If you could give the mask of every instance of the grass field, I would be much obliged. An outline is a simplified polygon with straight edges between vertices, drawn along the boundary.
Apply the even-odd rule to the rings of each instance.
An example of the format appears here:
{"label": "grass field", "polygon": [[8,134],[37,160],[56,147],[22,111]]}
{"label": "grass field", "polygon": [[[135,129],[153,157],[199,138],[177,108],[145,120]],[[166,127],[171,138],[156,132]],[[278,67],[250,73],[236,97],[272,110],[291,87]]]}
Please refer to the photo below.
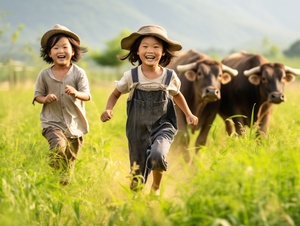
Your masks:
{"label": "grass field", "polygon": [[208,145],[195,155],[192,143],[190,150],[192,161],[186,164],[174,146],[169,153],[169,170],[164,174],[161,196],[156,198],[149,195],[151,179],[141,193],[132,193],[129,189],[129,162],[125,133],[126,109],[126,96],[122,96],[115,109],[113,121],[105,123],[100,122],[99,116],[113,87],[113,82],[107,83],[95,83],[91,86],[93,99],[85,103],[91,131],[85,136],[85,142],[76,164],[73,182],[67,186],[61,187],[58,182],[58,175],[52,172],[47,162],[48,144],[41,134],[39,117],[41,105],[32,106],[33,84],[19,86],[8,90],[0,90],[0,225],[32,226],[47,225],[154,225],[189,225],[218,226],[243,225],[247,226],[300,225],[300,130],[299,83],[290,84],[286,88],[287,102],[274,107],[273,116],[267,136],[259,143],[255,142],[253,130],[247,128],[245,136],[239,138],[226,136],[223,123],[219,118],[214,122],[208,140]]}

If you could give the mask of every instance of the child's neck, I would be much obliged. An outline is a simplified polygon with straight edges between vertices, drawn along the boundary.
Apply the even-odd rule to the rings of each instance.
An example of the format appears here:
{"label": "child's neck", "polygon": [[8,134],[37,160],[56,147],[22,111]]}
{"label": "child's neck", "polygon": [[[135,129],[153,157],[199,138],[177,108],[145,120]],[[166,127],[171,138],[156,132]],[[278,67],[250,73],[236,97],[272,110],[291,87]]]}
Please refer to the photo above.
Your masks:
{"label": "child's neck", "polygon": [[141,68],[142,71],[144,76],[148,79],[155,79],[161,76],[163,72],[163,68],[157,65],[158,66],[151,67],[142,65]]}
{"label": "child's neck", "polygon": [[52,72],[56,79],[60,81],[63,80],[63,79],[67,73],[70,69],[72,65],[73,64],[70,64],[66,65],[54,65],[51,69]]}

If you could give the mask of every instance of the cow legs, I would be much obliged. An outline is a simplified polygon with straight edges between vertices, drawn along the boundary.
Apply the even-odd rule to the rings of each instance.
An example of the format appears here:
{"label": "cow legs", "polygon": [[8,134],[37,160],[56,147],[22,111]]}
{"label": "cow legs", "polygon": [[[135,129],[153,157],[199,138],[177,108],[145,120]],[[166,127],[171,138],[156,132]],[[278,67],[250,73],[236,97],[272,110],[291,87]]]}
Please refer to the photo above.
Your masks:
{"label": "cow legs", "polygon": [[224,120],[225,124],[225,128],[228,135],[230,136],[235,133],[235,122],[234,124],[233,120],[229,119],[226,119]]}
{"label": "cow legs", "polygon": [[259,123],[258,121],[259,125],[258,130],[257,129],[256,136],[259,137],[266,134],[267,132],[269,121],[270,116],[269,114],[264,117],[262,119]]}
{"label": "cow legs", "polygon": [[239,118],[235,118],[234,120],[233,118],[236,133],[240,136],[244,134],[245,134],[245,128],[244,128],[245,126],[244,121]]}
{"label": "cow legs", "polygon": [[175,141],[178,146],[183,147],[186,149],[188,148],[190,140],[190,137],[187,131],[188,130],[181,130],[179,129],[176,135]]}
{"label": "cow legs", "polygon": [[201,129],[201,130],[196,140],[195,145],[196,149],[196,153],[198,153],[202,146],[205,146],[207,139],[208,134],[210,129],[210,126],[205,127],[207,128]]}
{"label": "cow legs", "polygon": [[[196,140],[195,146],[196,148],[196,153],[200,150],[201,146],[205,146],[207,141],[208,134],[211,128],[213,122],[214,122],[216,116],[217,115],[212,113],[207,117],[206,118],[203,116],[205,119],[204,121],[203,119],[203,123],[200,128],[200,132]],[[210,112],[212,112],[211,110]]]}
{"label": "cow legs", "polygon": [[190,139],[190,137],[187,131],[183,130],[178,130],[178,131],[174,139],[174,141],[172,145],[175,149],[179,151],[179,154],[183,157],[186,162],[189,162],[190,158],[189,149],[188,150]]}
{"label": "cow legs", "polygon": [[[239,136],[245,134],[245,128],[246,126],[250,127],[251,126],[249,121],[245,120],[244,120],[241,118],[235,118],[231,119],[227,119],[225,120],[226,130],[229,136],[233,136],[231,135],[236,134]],[[258,129],[258,133],[260,133],[259,131],[265,132],[264,131],[264,129],[260,130],[261,129]]]}
{"label": "cow legs", "polygon": [[258,127],[257,134],[256,132],[257,137],[258,137],[267,133],[268,126],[269,124],[269,120],[272,113],[272,104],[270,103],[264,102],[259,109],[257,119]]}
{"label": "cow legs", "polygon": [[188,147],[190,140],[190,138],[188,132],[186,118],[183,112],[176,106],[177,117],[178,131],[175,137],[175,138],[177,145],[179,145],[186,148]]}
{"label": "cow legs", "polygon": [[175,137],[174,136],[174,141],[172,145],[174,147],[178,150],[179,150],[186,162],[188,162],[190,158],[188,150],[188,148],[190,141],[190,137],[188,131],[186,120],[184,113],[176,106],[178,129],[178,131]]}

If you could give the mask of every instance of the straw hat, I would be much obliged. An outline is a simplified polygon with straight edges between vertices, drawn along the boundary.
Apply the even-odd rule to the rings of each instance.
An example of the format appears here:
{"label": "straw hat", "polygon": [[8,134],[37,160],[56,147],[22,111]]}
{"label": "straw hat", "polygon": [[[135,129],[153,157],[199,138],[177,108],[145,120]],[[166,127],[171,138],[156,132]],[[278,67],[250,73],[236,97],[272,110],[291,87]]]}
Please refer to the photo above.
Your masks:
{"label": "straw hat", "polygon": [[134,32],[127,37],[123,38],[121,41],[121,48],[126,50],[130,50],[131,47],[134,42],[141,36],[154,36],[168,43],[170,47],[170,51],[178,51],[182,49],[182,47],[180,43],[172,40],[167,37],[167,33],[165,29],[163,27],[155,25],[151,25],[147,26],[144,26],[140,28],[137,32]]}
{"label": "straw hat", "polygon": [[43,36],[41,40],[41,46],[44,47],[45,47],[49,38],[54,35],[59,34],[64,34],[69,36],[74,39],[80,44],[80,40],[79,36],[74,33],[75,32],[70,31],[67,27],[57,24],[56,24],[53,29],[50,30],[46,32]]}

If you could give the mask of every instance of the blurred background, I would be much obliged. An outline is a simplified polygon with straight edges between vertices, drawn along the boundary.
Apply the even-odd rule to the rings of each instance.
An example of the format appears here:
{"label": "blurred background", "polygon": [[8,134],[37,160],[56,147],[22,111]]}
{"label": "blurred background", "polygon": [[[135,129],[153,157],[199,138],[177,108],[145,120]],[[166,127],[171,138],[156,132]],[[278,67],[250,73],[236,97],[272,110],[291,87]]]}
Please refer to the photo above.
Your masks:
{"label": "blurred background", "polygon": [[[184,50],[195,49],[208,55],[215,59],[220,60],[229,53],[244,50],[255,53],[259,53],[272,60],[288,62],[292,67],[299,67],[297,58],[300,58],[300,31],[299,26],[300,16],[299,12],[300,4],[299,0],[254,0],[250,1],[236,0],[191,0],[187,1],[173,0],[154,0],[150,1],[130,0],[123,1],[119,0],[53,0],[49,1],[31,0],[24,1],[14,0],[0,0],[0,65],[14,64],[19,65],[26,64],[27,67],[37,67],[44,64],[39,56],[40,39],[44,33],[58,24],[64,25],[79,35],[83,46],[88,47],[89,52],[85,55],[84,60],[88,67],[120,67],[123,62],[118,61],[115,56],[121,53],[120,46],[120,39],[126,35],[144,25],[155,24],[165,27],[169,37],[182,43]],[[4,76],[3,71],[0,80]]]}

